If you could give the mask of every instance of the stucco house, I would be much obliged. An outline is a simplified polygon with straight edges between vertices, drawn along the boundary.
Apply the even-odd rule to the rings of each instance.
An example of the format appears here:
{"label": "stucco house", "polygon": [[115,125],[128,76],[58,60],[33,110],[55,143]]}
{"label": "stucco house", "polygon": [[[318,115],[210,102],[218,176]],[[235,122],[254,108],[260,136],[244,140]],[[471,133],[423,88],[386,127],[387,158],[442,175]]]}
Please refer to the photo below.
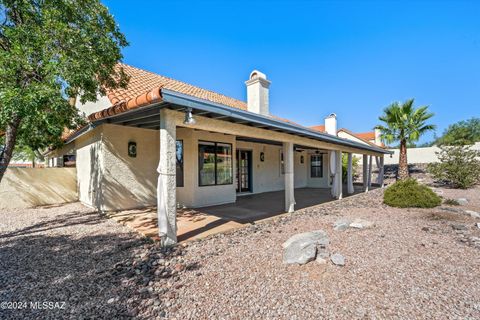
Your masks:
{"label": "stucco house", "polygon": [[[341,153],[347,153],[350,157],[348,192],[353,192],[351,161],[352,154],[362,154],[365,164],[375,156],[383,167],[383,156],[389,152],[374,144],[367,144],[343,138],[339,135],[322,132],[273,116],[270,112],[269,97],[270,82],[264,73],[254,70],[246,82],[247,102],[241,101],[179,81],[122,64],[125,71],[131,78],[128,88],[111,91],[94,103],[76,104],[79,110],[88,115],[88,124],[66,137],[64,147],[53,151],[49,156],[55,158],[70,155],[76,155],[79,200],[83,203],[103,211],[135,208],[154,205],[158,207],[159,232],[164,245],[176,243],[176,211],[178,206],[201,207],[234,202],[242,195],[285,190],[285,212],[293,212],[295,207],[295,188],[331,188],[332,197],[342,198]],[[366,180],[363,188],[369,189]]]}

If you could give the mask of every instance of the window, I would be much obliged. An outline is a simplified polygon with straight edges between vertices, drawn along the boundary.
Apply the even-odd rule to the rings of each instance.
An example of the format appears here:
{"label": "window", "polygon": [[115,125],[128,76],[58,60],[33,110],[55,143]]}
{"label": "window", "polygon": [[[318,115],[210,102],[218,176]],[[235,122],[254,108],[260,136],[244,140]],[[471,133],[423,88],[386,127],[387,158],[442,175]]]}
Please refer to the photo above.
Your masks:
{"label": "window", "polygon": [[184,185],[184,155],[183,140],[177,140],[176,143],[176,186],[179,187],[183,187]]}
{"label": "window", "polygon": [[323,177],[323,155],[321,154],[314,154],[316,155],[311,155],[311,177],[314,178],[319,178]]}
{"label": "window", "polygon": [[224,185],[233,183],[232,150],[231,144],[210,142],[205,142],[203,141],[199,143],[199,185],[201,186]]}

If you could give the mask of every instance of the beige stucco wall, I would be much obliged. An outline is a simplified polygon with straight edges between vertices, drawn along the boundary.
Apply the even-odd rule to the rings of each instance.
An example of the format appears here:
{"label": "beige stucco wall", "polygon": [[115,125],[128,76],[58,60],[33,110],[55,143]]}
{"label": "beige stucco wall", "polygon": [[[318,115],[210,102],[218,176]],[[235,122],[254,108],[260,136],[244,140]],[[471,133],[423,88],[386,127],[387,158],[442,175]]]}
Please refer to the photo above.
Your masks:
{"label": "beige stucco wall", "polygon": [[76,201],[78,200],[76,184],[76,168],[8,168],[4,176],[0,185],[0,209],[26,208],[43,205],[58,204]]}

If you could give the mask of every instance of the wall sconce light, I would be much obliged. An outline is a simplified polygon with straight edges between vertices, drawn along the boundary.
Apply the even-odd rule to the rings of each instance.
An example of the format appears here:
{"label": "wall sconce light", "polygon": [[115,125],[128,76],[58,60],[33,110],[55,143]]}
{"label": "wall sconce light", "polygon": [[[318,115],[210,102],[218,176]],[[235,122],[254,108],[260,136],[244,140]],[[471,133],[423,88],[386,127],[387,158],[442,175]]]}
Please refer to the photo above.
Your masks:
{"label": "wall sconce light", "polygon": [[137,149],[136,142],[132,141],[131,141],[129,142],[128,143],[128,156],[134,158],[136,157],[137,153]]}
{"label": "wall sconce light", "polygon": [[193,117],[192,112],[192,108],[188,108],[186,109],[185,110],[185,118],[183,123],[187,125],[194,125],[196,122],[194,118]]}
{"label": "wall sconce light", "polygon": [[300,163],[303,164],[304,162],[304,157],[302,154],[300,158]]}
{"label": "wall sconce light", "polygon": [[265,158],[264,152],[260,152],[260,161],[263,162],[264,162]]}

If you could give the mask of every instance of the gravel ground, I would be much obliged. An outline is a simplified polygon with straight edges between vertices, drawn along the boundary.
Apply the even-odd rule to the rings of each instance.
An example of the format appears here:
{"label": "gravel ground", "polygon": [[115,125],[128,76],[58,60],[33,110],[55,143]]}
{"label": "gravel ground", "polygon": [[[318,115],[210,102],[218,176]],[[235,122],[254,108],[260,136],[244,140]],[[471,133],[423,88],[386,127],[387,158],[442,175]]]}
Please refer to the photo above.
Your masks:
{"label": "gravel ground", "polygon": [[[480,237],[480,231],[475,224],[480,221],[463,214],[442,208],[428,209],[391,209],[381,203],[381,189],[369,193],[306,209],[225,234],[217,235],[166,251],[133,233],[128,229],[77,204],[12,212],[0,212],[0,301],[66,301],[65,309],[43,310],[34,309],[18,310],[0,309],[0,318],[104,318],[237,319],[452,319],[480,319],[480,242],[473,237]],[[324,229],[330,238],[330,251],[341,253],[347,259],[344,267],[312,262],[302,267],[282,264],[282,243],[296,233]],[[375,223],[375,227],[363,230],[333,231],[332,223],[342,217],[366,219]],[[470,200],[464,208],[480,212],[480,188],[464,191],[441,189],[445,198],[466,198]]]}

